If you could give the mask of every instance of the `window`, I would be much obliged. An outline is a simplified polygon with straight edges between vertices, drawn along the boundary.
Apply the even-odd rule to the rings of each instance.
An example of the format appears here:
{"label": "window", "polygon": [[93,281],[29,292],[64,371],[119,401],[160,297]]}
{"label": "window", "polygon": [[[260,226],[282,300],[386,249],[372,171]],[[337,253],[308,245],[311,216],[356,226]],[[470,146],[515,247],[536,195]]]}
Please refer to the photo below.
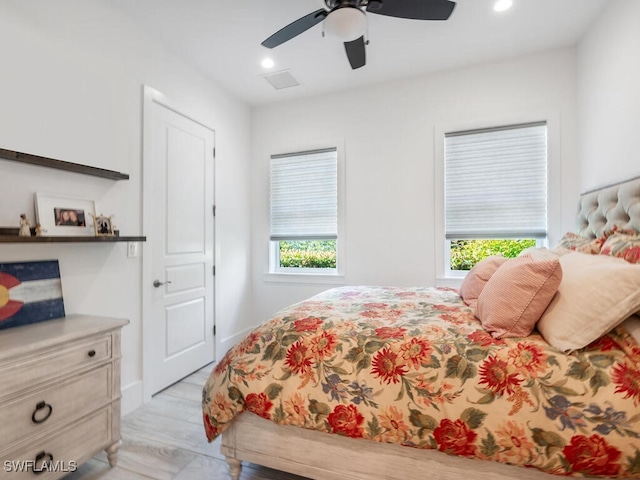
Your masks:
{"label": "window", "polygon": [[270,223],[271,259],[270,272],[275,273],[319,273],[334,274],[338,272],[338,229],[338,153],[336,148],[326,149],[272,156],[270,166]]}
{"label": "window", "polygon": [[445,133],[444,171],[445,185],[445,273],[454,276],[462,274],[483,258],[498,253],[512,258],[525,248],[543,243],[547,237],[547,129],[546,122],[537,123],[476,130]]}

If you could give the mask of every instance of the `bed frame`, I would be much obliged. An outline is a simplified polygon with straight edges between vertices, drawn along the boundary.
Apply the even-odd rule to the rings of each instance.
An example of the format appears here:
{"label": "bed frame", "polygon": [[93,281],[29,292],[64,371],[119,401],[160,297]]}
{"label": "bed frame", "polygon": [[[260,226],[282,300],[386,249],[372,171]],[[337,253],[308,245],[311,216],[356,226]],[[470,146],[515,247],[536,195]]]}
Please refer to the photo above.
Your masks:
{"label": "bed frame", "polygon": [[429,471],[431,479],[444,480],[466,480],[470,478],[492,480],[549,480],[549,475],[536,470],[502,464],[491,461],[481,461],[453,456],[434,450],[419,449],[352,438],[290,426],[278,425],[246,411],[236,419],[228,430],[223,433],[221,452],[226,456],[232,480],[239,480],[242,460],[313,479],[326,480],[400,480],[420,478]]}
{"label": "bed frame", "polygon": [[[222,434],[221,453],[226,456],[232,480],[239,480],[242,461],[247,461],[290,473],[321,480],[401,480],[415,478],[429,472],[429,478],[440,480],[459,480],[471,478],[479,480],[548,480],[558,477],[535,470],[488,461],[473,460],[453,456],[434,450],[418,449],[352,438],[289,426],[278,425],[246,411],[235,419],[230,428]],[[580,195],[576,225],[577,233],[588,238],[595,238],[615,225],[640,231],[640,177],[587,192]]]}

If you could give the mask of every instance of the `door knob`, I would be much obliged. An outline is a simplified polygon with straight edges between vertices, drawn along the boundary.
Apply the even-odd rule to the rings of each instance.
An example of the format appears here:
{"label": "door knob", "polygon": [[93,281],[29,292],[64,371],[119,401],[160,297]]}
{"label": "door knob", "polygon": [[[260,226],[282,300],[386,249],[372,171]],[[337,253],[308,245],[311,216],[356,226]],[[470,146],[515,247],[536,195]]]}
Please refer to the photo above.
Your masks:
{"label": "door knob", "polygon": [[173,282],[170,281],[162,282],[157,279],[155,281],[154,279],[153,285],[156,289],[157,288],[165,284],[169,284]]}

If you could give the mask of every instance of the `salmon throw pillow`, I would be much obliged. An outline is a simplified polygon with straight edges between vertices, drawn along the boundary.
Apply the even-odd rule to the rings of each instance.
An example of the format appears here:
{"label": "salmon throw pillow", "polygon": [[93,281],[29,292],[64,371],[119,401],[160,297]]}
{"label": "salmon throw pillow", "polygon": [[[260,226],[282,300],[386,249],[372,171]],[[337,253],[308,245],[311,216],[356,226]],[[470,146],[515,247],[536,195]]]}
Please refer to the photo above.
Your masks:
{"label": "salmon throw pillow", "polygon": [[525,337],[529,335],[555,295],[562,279],[562,269],[558,257],[536,260],[529,255],[524,255],[516,258],[510,259],[500,266],[486,284],[479,296],[475,312],[476,317],[480,320],[484,328],[496,338],[509,337]]}
{"label": "salmon throw pillow", "polygon": [[464,279],[459,289],[460,295],[466,304],[473,308],[476,307],[478,297],[486,284],[495,272],[508,259],[500,255],[493,255],[482,260],[472,267]]}

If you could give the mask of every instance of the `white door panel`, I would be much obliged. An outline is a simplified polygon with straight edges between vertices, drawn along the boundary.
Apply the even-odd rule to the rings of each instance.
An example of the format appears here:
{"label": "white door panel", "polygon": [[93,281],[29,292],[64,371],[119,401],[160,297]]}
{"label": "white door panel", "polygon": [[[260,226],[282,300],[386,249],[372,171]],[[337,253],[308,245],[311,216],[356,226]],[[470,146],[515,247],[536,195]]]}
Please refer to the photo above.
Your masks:
{"label": "white door panel", "polygon": [[180,304],[173,304],[166,309],[166,329],[167,333],[166,342],[166,349],[164,353],[165,359],[170,359],[176,355],[205,344],[206,338],[205,298],[200,298]]}
{"label": "white door panel", "polygon": [[174,124],[168,124],[166,128],[166,148],[167,166],[166,199],[167,224],[172,228],[167,229],[166,255],[176,255],[190,253],[204,253],[206,249],[206,235],[207,219],[205,213],[208,180],[207,173],[207,140],[194,133],[185,131],[179,128]]}
{"label": "white door panel", "polygon": [[169,294],[183,292],[189,290],[205,287],[205,263],[198,263],[200,264],[183,265],[168,267],[166,270],[166,278],[171,283],[167,283],[167,293]]}
{"label": "white door panel", "polygon": [[150,327],[144,334],[150,336],[151,364],[145,371],[150,374],[151,394],[156,393],[214,360],[214,283],[213,270],[214,248],[214,222],[213,213],[214,191],[214,132],[198,123],[154,101],[149,111],[152,132],[145,140],[145,148],[151,148],[151,156],[145,156],[144,186],[152,191],[150,206],[145,203],[145,216],[150,215],[150,221],[145,221],[149,258],[145,258],[146,283],[143,287],[149,300],[146,315],[150,316],[146,324]]}

